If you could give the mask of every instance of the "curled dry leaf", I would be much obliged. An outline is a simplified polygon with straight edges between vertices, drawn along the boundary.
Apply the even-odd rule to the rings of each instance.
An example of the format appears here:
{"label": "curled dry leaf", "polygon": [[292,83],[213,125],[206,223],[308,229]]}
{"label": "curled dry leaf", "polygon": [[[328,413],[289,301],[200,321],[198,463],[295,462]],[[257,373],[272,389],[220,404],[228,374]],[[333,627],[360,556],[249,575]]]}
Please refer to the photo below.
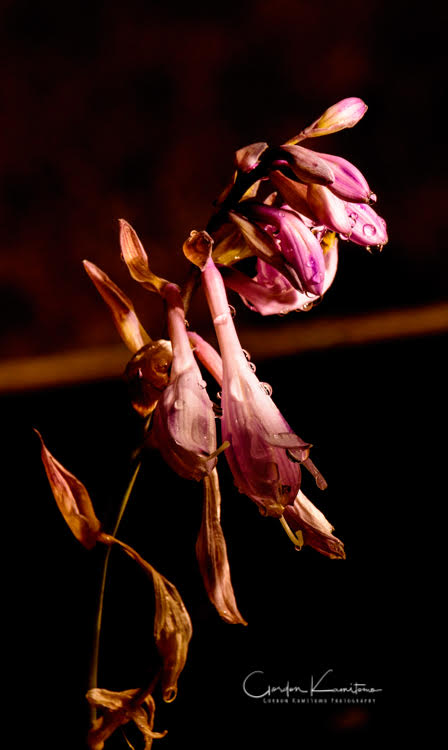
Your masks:
{"label": "curled dry leaf", "polygon": [[140,323],[131,300],[119,288],[98,266],[86,260],[82,262],[86,271],[93,283],[111,311],[116,327],[121,337],[125,344],[133,354],[152,341]]}
{"label": "curled dry leaf", "polygon": [[225,541],[220,522],[220,516],[221,500],[217,470],[215,468],[210,476],[204,477],[204,498],[202,522],[196,545],[196,552],[200,569],[209,598],[216,608],[222,619],[231,624],[247,624],[238,609],[232,585]]}
{"label": "curled dry leaf", "polygon": [[45,445],[42,437],[39,432],[35,430],[41,442],[41,456],[47,476],[57,504],[65,520],[75,537],[88,549],[93,548],[97,541],[100,533],[100,523],[95,514],[90,497],[84,485],[72,474],[60,464],[48,450]]}
{"label": "curled dry leaf", "polygon": [[103,715],[95,722],[88,735],[88,745],[91,750],[103,750],[104,744],[117,728],[133,721],[142,734],[145,740],[144,750],[151,750],[153,739],[165,737],[167,730],[161,733],[153,731],[155,704],[151,695],[142,690],[135,689],[118,692],[95,688],[87,692],[87,700],[91,705],[104,709]]}
{"label": "curled dry leaf", "polygon": [[154,633],[156,645],[162,660],[162,674],[161,679],[164,702],[171,702],[177,696],[177,683],[179,676],[185,665],[189,644],[192,634],[192,627],[190,617],[179,593],[174,585],[159,573],[130,546],[108,535],[102,535],[101,540],[107,544],[117,544],[152,578],[155,595],[155,606]]}

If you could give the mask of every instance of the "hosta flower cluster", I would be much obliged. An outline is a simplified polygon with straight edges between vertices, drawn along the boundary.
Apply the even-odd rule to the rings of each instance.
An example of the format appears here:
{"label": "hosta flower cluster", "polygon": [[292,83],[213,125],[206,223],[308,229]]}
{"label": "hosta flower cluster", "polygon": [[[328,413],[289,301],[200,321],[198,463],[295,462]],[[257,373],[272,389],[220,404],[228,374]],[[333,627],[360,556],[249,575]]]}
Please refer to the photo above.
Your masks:
{"label": "hosta flower cluster", "polygon": [[[366,112],[366,105],[358,98],[348,98],[329,108],[320,118],[280,147],[259,142],[237,150],[234,177],[217,200],[206,230],[191,232],[182,248],[192,267],[185,285],[159,277],[134,229],[125,220],[120,221],[121,252],[132,278],[165,302],[167,339],[153,340],[136,314],[132,302],[108,276],[91,262],[85,261],[85,269],[111,311],[117,329],[132,355],[126,371],[133,406],[147,421],[145,445],[158,450],[172,470],[185,479],[203,483],[203,517],[196,544],[198,562],[209,598],[225,622],[246,624],[235,599],[220,518],[221,502],[218,471],[223,460],[227,463],[239,492],[254,502],[262,514],[278,519],[296,548],[306,544],[330,558],[345,558],[344,545],[333,533],[333,527],[302,491],[302,471],[306,468],[322,491],[327,484],[310,457],[311,445],[299,434],[301,425],[290,425],[272,400],[270,387],[260,381],[240,342],[226,294],[226,287],[236,291],[248,307],[264,316],[310,310],[332,284],[337,272],[339,239],[367,247],[387,243],[386,223],[371,206],[377,200],[359,169],[343,157],[314,150],[315,138],[354,126]],[[164,685],[169,694],[184,664],[192,626],[178,592],[131,548],[103,532],[85,487],[55,460],[43,444],[42,456],[55,497],[75,536],[89,548],[98,541],[118,545],[148,571],[154,581],[159,617],[154,633],[167,662],[175,665]],[[91,748],[99,748],[113,729],[131,718],[142,723],[147,748],[157,734],[152,732],[153,704],[150,691],[127,691],[118,694],[96,690],[89,693],[89,701],[106,707],[105,717],[91,730]],[[218,342],[217,350],[197,332],[187,330],[185,319],[191,294],[203,288]],[[204,367],[219,384],[221,395],[219,409],[209,395]],[[238,262],[253,257],[254,273],[251,277],[237,268]],[[161,639],[163,629],[170,635]]]}

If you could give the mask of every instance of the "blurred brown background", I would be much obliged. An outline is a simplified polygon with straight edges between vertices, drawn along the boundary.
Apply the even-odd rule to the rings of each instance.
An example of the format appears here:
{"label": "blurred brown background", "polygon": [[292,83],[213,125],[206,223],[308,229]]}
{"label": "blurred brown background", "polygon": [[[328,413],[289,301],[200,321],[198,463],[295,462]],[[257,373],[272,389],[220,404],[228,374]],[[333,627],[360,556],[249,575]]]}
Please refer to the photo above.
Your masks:
{"label": "blurred brown background", "polygon": [[[391,238],[382,255],[369,256],[362,248],[345,243],[337,282],[313,318],[439,301],[445,297],[447,262],[444,206],[448,199],[443,153],[442,98],[447,68],[442,64],[443,18],[415,4],[382,1],[266,0],[219,4],[171,2],[37,2],[18,0],[1,5],[0,132],[0,347],[3,360],[115,344],[118,338],[106,311],[81,266],[84,257],[103,267],[134,299],[142,319],[151,331],[160,326],[161,305],[129,279],[119,255],[117,219],[125,216],[138,230],[157,272],[181,282],[187,268],[179,248],[191,229],[205,226],[215,198],[232,173],[233,151],[257,139],[280,144],[340,98],[357,94],[369,104],[368,113],[356,128],[319,141],[318,149],[336,152],[358,164],[379,196],[378,211],[387,219]],[[207,331],[207,316],[200,300],[192,312],[196,325]],[[240,325],[257,326],[258,317],[243,310]]]}
{"label": "blurred brown background", "polygon": [[[224,460],[220,459],[224,526],[237,598],[249,628],[231,628],[221,622],[205,597],[193,551],[201,513],[201,488],[173,475],[154,452],[147,455],[121,534],[178,587],[194,620],[194,638],[176,702],[159,710],[155,728],[170,730],[160,749],[185,747],[186,737],[196,748],[296,748],[309,740],[316,747],[374,747],[396,735],[399,747],[422,713],[421,705],[410,717],[409,694],[433,683],[418,676],[418,659],[431,664],[435,595],[430,591],[445,543],[436,539],[443,486],[440,428],[444,425],[446,337],[430,335],[447,329],[446,166],[443,94],[446,89],[446,11],[440,3],[302,0],[243,0],[237,3],[155,2],[37,2],[17,0],[2,3],[0,22],[0,317],[3,437],[2,498],[11,545],[3,578],[13,589],[12,605],[3,610],[15,638],[17,688],[3,678],[20,712],[15,739],[57,749],[83,747],[87,726],[85,695],[102,553],[87,553],[72,538],[56,508],[43,471],[33,427],[39,428],[52,452],[87,485],[105,529],[111,528],[131,470],[131,456],[141,439],[141,427],[119,375],[127,358],[107,311],[80,264],[84,257],[98,264],[134,299],[142,321],[155,336],[160,332],[162,306],[129,278],[119,253],[117,218],[126,217],[137,229],[159,274],[181,282],[187,269],[179,248],[190,229],[205,226],[215,198],[231,174],[234,150],[257,139],[281,143],[339,99],[356,94],[368,102],[369,110],[357,127],[319,142],[319,149],[340,154],[361,167],[379,198],[378,210],[388,221],[390,241],[381,254],[344,243],[338,276],[322,303],[308,314],[262,320],[234,300],[242,342],[254,356],[260,379],[272,384],[274,401],[301,436],[314,444],[313,457],[330,486],[321,494],[304,478],[304,489],[333,523],[348,552],[341,565],[307,549],[297,555],[276,523],[260,517],[252,502],[237,493]],[[106,600],[102,685],[114,690],[137,686],[145,680],[151,641],[151,614],[140,610],[140,585],[116,562]],[[242,679],[254,669],[263,669],[274,684],[299,681],[332,667],[341,685],[360,680],[384,689],[376,707],[318,708],[253,704],[241,691]],[[189,315],[191,326],[203,334],[209,330],[209,316],[198,294]],[[83,385],[33,390],[42,368],[50,387],[65,381],[72,366]],[[116,376],[108,382],[92,383],[102,374]],[[120,735],[110,749],[127,746]]]}

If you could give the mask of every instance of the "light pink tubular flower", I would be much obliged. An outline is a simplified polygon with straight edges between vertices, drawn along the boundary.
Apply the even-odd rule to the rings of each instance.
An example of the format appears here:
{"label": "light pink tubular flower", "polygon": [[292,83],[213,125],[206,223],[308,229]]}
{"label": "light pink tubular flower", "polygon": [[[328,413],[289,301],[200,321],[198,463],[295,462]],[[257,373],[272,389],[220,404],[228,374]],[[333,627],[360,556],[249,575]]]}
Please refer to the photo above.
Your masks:
{"label": "light pink tubular flower", "polygon": [[206,385],[193,354],[185,325],[184,310],[179,289],[175,284],[167,283],[162,292],[167,303],[168,313],[168,328],[173,350],[173,358],[169,383],[160,399],[154,414],[153,425],[150,435],[150,442],[157,447],[168,464],[182,477],[198,480],[211,473],[216,463],[216,456],[210,456],[216,452],[216,434],[215,417],[212,404],[206,390]]}
{"label": "light pink tubular flower", "polygon": [[240,345],[229,309],[223,279],[210,257],[202,270],[202,279],[218,339],[223,366],[222,401],[222,438],[230,443],[225,453],[238,489],[253,499],[258,505],[261,512],[276,517],[282,516],[285,506],[294,502],[300,487],[301,477],[300,462],[304,463],[314,475],[320,487],[325,487],[325,482],[308,458],[310,446],[294,433],[251,368]]}
{"label": "light pink tubular flower", "polygon": [[[243,301],[248,307],[264,316],[277,314],[281,315],[294,311],[306,311],[311,309],[314,303],[320,299],[321,295],[312,295],[298,292],[283,275],[270,265],[257,258],[257,273],[253,280],[233,267],[220,266],[225,285],[240,295]],[[334,236],[331,245],[324,255],[325,275],[322,294],[326,292],[334,280],[338,262],[338,240]]]}

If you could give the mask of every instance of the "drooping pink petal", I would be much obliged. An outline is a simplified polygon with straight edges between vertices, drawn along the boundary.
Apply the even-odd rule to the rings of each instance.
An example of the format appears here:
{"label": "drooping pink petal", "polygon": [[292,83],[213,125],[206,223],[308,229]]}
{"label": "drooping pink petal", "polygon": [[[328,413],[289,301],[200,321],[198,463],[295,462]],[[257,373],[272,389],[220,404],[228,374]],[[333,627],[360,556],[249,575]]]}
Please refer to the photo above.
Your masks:
{"label": "drooping pink petal", "polygon": [[204,477],[204,501],[201,527],[196,545],[196,552],[200,569],[209,598],[216,608],[222,619],[231,624],[247,624],[238,609],[231,580],[226,544],[220,523],[221,501],[217,471],[215,467],[209,476]]}
{"label": "drooping pink petal", "polygon": [[333,535],[333,528],[321,511],[316,508],[306,497],[301,490],[299,491],[294,503],[285,508],[284,518],[290,527],[292,531],[301,530],[303,535],[304,543],[312,547],[321,553],[333,559],[345,559],[344,545],[338,538]]}

